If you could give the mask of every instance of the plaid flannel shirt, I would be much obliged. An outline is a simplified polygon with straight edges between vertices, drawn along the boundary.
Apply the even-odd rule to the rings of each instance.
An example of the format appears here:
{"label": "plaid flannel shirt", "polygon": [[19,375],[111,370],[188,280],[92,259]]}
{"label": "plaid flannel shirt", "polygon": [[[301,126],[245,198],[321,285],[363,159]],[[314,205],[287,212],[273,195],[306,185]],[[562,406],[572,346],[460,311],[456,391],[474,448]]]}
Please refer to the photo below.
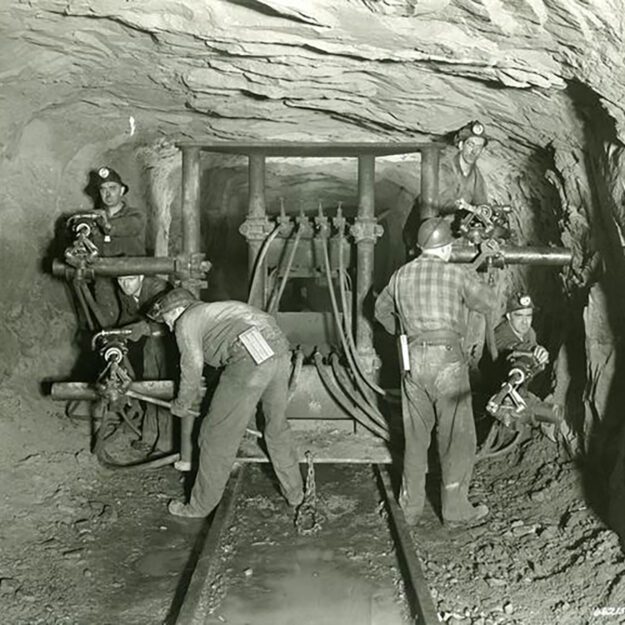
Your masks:
{"label": "plaid flannel shirt", "polygon": [[485,313],[490,311],[495,299],[495,294],[493,289],[480,281],[476,273],[468,267],[443,261],[437,257],[423,255],[398,269],[392,276],[388,284],[377,299],[375,306],[375,317],[389,333],[396,334],[396,314],[400,317],[404,331],[410,337],[432,331],[453,331],[461,337],[465,335],[469,309]]}

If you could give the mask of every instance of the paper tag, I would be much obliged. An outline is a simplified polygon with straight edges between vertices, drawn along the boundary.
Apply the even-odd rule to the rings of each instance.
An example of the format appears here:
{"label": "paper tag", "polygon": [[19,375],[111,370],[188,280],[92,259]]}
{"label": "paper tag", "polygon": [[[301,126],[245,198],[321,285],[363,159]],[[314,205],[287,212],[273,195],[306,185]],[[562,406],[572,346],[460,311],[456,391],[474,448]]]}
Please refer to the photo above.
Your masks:
{"label": "paper tag", "polygon": [[251,327],[240,335],[238,338],[246,349],[256,364],[260,364],[272,357],[274,353],[270,346],[257,328]]}
{"label": "paper tag", "polygon": [[398,343],[399,343],[400,360],[402,371],[406,372],[410,372],[410,357],[408,343],[408,338],[406,334],[400,334]]}

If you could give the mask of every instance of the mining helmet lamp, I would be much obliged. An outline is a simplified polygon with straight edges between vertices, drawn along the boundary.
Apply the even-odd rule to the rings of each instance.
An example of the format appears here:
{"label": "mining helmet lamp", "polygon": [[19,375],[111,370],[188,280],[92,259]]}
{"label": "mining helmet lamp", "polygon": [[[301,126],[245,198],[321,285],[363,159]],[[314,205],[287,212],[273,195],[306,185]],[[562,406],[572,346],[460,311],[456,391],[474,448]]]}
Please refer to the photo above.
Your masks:
{"label": "mining helmet lamp", "polygon": [[484,124],[477,120],[474,120],[469,123],[457,131],[454,137],[454,142],[456,146],[461,142],[463,142],[472,137],[480,138],[484,140],[484,146],[486,146],[489,140]]}
{"label": "mining helmet lamp", "polygon": [[123,182],[120,176],[116,171],[109,167],[102,167],[97,170],[96,175],[96,180],[98,188],[105,183],[110,182],[114,182],[120,185],[124,188],[124,193],[127,193],[129,189],[128,185]]}
{"label": "mining helmet lamp", "polygon": [[530,295],[525,293],[514,293],[508,300],[506,310],[508,313],[524,309],[534,309],[536,308]]}

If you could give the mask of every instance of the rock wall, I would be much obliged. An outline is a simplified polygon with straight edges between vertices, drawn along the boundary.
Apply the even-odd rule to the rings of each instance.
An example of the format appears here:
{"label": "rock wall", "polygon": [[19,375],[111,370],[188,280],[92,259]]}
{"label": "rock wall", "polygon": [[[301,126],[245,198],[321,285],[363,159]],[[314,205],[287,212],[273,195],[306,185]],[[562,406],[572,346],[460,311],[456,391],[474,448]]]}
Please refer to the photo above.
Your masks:
{"label": "rock wall", "polygon": [[[513,3],[485,0],[316,0],[304,3],[293,0],[10,0],[0,10],[2,25],[0,151],[1,266],[4,278],[0,315],[0,378],[27,377],[32,383],[48,375],[62,375],[72,364],[73,317],[63,287],[43,270],[57,250],[51,242],[59,216],[92,205],[84,190],[89,170],[106,163],[121,171],[131,187],[131,201],[143,205],[150,216],[150,246],[161,252],[179,236],[179,162],[174,143],[180,139],[426,140],[443,137],[472,118],[484,121],[493,139],[482,161],[493,199],[514,204],[520,243],[564,244],[574,249],[573,265],[562,273],[544,269],[507,272],[505,288],[527,285],[541,305],[536,329],[554,357],[555,398],[567,402],[570,422],[585,436],[585,449],[601,453],[604,438],[621,429],[617,416],[621,351],[624,203],[624,162],[625,110],[621,96],[625,88],[622,59],[625,31],[621,0],[523,0]],[[237,231],[245,205],[246,181],[242,162],[206,157],[202,182],[205,244],[216,269],[212,282],[214,296],[242,297],[242,288],[231,288],[245,273],[244,247]],[[355,203],[355,166],[347,162],[273,163],[269,166],[269,205],[276,208],[282,196],[289,210]],[[413,197],[418,193],[417,159],[380,163],[375,197],[387,231],[385,245],[393,249]],[[388,255],[376,272],[381,283],[400,258]]]}

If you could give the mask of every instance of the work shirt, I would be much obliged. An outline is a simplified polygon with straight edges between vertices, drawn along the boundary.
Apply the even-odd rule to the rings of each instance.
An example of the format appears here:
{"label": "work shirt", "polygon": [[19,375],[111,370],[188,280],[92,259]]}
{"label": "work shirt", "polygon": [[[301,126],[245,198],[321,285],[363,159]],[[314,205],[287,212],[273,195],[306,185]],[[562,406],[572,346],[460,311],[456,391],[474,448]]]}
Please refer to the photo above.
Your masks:
{"label": "work shirt", "polygon": [[474,271],[466,266],[449,263],[435,256],[423,255],[404,265],[393,274],[388,284],[377,299],[375,306],[375,317],[391,335],[396,333],[396,313],[400,317],[404,331],[410,338],[439,331],[457,334],[459,339],[465,335],[469,309],[485,313],[490,311],[494,296],[492,288],[481,282]]}
{"label": "work shirt", "polygon": [[[438,201],[434,207],[435,215],[452,215],[456,209],[455,204],[457,200],[463,199],[470,204],[477,205],[488,203],[488,196],[486,182],[478,166],[474,164],[466,177],[460,166],[460,153],[458,152],[454,157],[441,159],[439,167],[439,188]],[[414,249],[417,243],[417,236],[419,227],[422,220],[421,215],[422,198],[418,195],[404,225],[403,234],[404,242],[409,250]]]}
{"label": "work shirt", "polygon": [[109,233],[110,241],[106,243],[104,233],[97,229],[94,235],[94,242],[102,257],[131,256],[146,256],[146,250],[145,234],[146,226],[145,213],[124,203],[122,209],[114,215],[108,217],[111,228]]}
{"label": "work shirt", "polygon": [[211,303],[198,302],[190,305],[177,320],[175,326],[175,333],[180,355],[181,378],[176,404],[181,409],[190,409],[198,399],[204,364],[217,368],[225,366],[241,358],[247,357],[245,349],[238,339],[241,334],[253,326],[259,330],[275,354],[285,354],[289,348],[289,343],[272,316],[258,309],[238,301],[224,301]]}
{"label": "work shirt", "polygon": [[441,161],[439,169],[439,197],[437,207],[439,214],[448,214],[456,211],[455,202],[460,199],[474,205],[480,205],[488,202],[488,197],[486,183],[478,166],[474,164],[466,176],[463,172],[460,165],[460,152],[452,160]]}
{"label": "work shirt", "polygon": [[145,276],[138,297],[127,295],[119,288],[120,313],[119,324],[123,325],[142,319],[156,297],[156,296],[168,290],[171,285],[166,281],[156,276]]}
{"label": "work shirt", "polygon": [[525,336],[521,337],[515,332],[507,318],[506,318],[498,324],[494,331],[497,350],[500,354],[505,356],[511,352],[516,350],[521,351],[533,351],[537,344],[537,338],[534,330],[531,326]]}

